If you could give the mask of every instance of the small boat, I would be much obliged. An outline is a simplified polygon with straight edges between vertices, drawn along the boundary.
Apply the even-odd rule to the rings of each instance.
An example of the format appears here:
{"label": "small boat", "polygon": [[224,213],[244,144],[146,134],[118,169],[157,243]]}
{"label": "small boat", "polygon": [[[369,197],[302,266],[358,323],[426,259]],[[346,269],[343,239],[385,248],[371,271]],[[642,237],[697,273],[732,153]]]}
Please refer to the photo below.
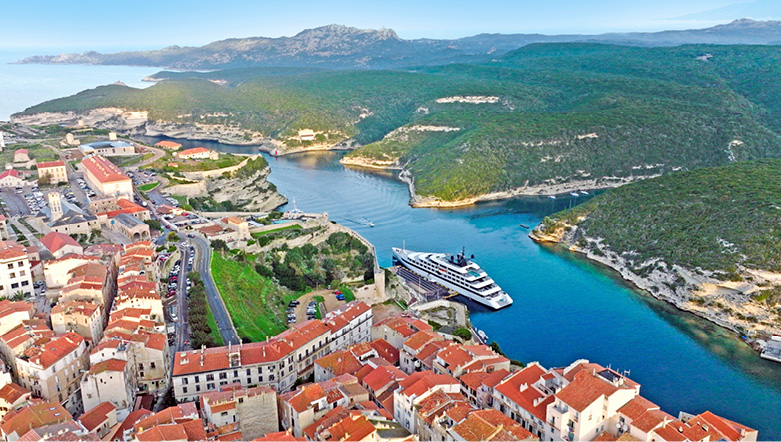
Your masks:
{"label": "small boat", "polygon": [[482,330],[478,330],[477,335],[478,333],[478,335],[485,344],[488,340],[488,338],[487,336]]}
{"label": "small boat", "polygon": [[529,226],[524,224],[519,224],[519,226],[525,229],[529,229]]}
{"label": "small boat", "polygon": [[548,197],[551,199],[555,200],[556,198],[556,196],[554,195],[549,195]]}
{"label": "small boat", "polygon": [[581,195],[577,192],[571,192],[570,195],[574,197],[578,197]]}
{"label": "small boat", "polygon": [[588,195],[590,194],[586,191],[581,191],[579,192],[583,195]]}
{"label": "small boat", "polygon": [[374,223],[370,222],[368,223],[369,227],[374,227],[375,225]]}

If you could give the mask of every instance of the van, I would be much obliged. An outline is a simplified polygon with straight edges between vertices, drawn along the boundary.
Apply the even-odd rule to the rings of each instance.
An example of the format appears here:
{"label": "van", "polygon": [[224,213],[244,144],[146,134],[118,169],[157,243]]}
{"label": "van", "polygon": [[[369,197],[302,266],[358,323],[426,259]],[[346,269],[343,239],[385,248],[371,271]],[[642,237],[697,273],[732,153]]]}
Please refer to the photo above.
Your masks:
{"label": "van", "polygon": [[22,194],[24,191],[25,190],[21,187],[16,187],[15,192],[17,194]]}

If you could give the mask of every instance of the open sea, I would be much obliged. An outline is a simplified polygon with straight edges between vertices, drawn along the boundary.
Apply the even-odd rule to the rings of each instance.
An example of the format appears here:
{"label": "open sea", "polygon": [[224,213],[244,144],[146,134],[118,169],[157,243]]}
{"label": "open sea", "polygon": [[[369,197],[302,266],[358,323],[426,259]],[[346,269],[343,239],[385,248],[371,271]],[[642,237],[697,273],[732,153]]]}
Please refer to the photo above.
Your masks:
{"label": "open sea", "polygon": [[[492,313],[470,305],[472,322],[502,347],[509,357],[523,361],[539,361],[546,367],[566,365],[581,357],[625,372],[642,385],[640,393],[676,417],[680,410],[697,413],[708,410],[758,429],[761,440],[781,440],[781,364],[764,361],[736,336],[690,314],[679,311],[628,286],[614,273],[558,246],[541,246],[528,239],[528,230],[519,225],[535,226],[544,216],[579,202],[564,199],[528,198],[481,204],[469,208],[444,210],[409,208],[407,187],[391,174],[345,168],[337,163],[342,153],[323,152],[268,159],[272,172],[269,180],[304,212],[328,212],[331,219],[357,230],[376,246],[381,266],[391,265],[391,247],[403,244],[412,250],[454,252],[463,247],[515,299],[512,307]],[[31,105],[118,80],[132,86],[143,87],[142,78],[159,70],[154,68],[120,67],[15,65],[1,64],[27,54],[0,53],[0,120]],[[227,152],[254,152],[255,148],[224,145],[218,143],[181,141],[187,148],[201,145]],[[363,222],[364,218],[376,224],[372,229]]]}

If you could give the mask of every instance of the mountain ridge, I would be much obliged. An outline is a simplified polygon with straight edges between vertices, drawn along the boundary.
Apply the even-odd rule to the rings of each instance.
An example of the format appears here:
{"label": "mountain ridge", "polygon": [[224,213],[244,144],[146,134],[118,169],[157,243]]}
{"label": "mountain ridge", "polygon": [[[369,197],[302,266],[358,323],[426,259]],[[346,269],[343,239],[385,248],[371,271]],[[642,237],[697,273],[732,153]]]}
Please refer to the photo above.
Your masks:
{"label": "mountain ridge", "polygon": [[24,58],[16,63],[120,65],[152,66],[183,70],[198,69],[220,69],[257,66],[280,67],[314,66],[332,69],[382,69],[461,62],[489,61],[491,57],[534,43],[590,42],[640,46],[675,46],[683,44],[776,44],[781,42],[781,21],[757,21],[749,19],[739,19],[729,23],[702,29],[584,35],[574,34],[551,35],[539,34],[507,34],[485,33],[454,39],[435,39],[423,38],[407,40],[400,38],[394,30],[386,28],[366,29],[334,24],[304,30],[292,36],[231,38],[212,42],[199,47],[174,45],[151,51],[132,51],[104,54],[94,51],[53,55],[40,55]]}

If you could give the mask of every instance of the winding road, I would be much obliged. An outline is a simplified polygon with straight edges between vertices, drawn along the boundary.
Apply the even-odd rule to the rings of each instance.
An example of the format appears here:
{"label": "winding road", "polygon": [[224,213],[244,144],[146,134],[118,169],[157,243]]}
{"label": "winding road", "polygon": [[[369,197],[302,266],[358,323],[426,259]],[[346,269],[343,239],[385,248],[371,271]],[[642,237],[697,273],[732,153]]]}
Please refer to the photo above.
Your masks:
{"label": "winding road", "polygon": [[211,249],[207,240],[195,234],[191,240],[196,250],[193,269],[199,273],[203,282],[208,302],[224,342],[224,345],[233,344],[237,346],[240,342],[233,324],[211,274],[210,262],[211,258]]}

